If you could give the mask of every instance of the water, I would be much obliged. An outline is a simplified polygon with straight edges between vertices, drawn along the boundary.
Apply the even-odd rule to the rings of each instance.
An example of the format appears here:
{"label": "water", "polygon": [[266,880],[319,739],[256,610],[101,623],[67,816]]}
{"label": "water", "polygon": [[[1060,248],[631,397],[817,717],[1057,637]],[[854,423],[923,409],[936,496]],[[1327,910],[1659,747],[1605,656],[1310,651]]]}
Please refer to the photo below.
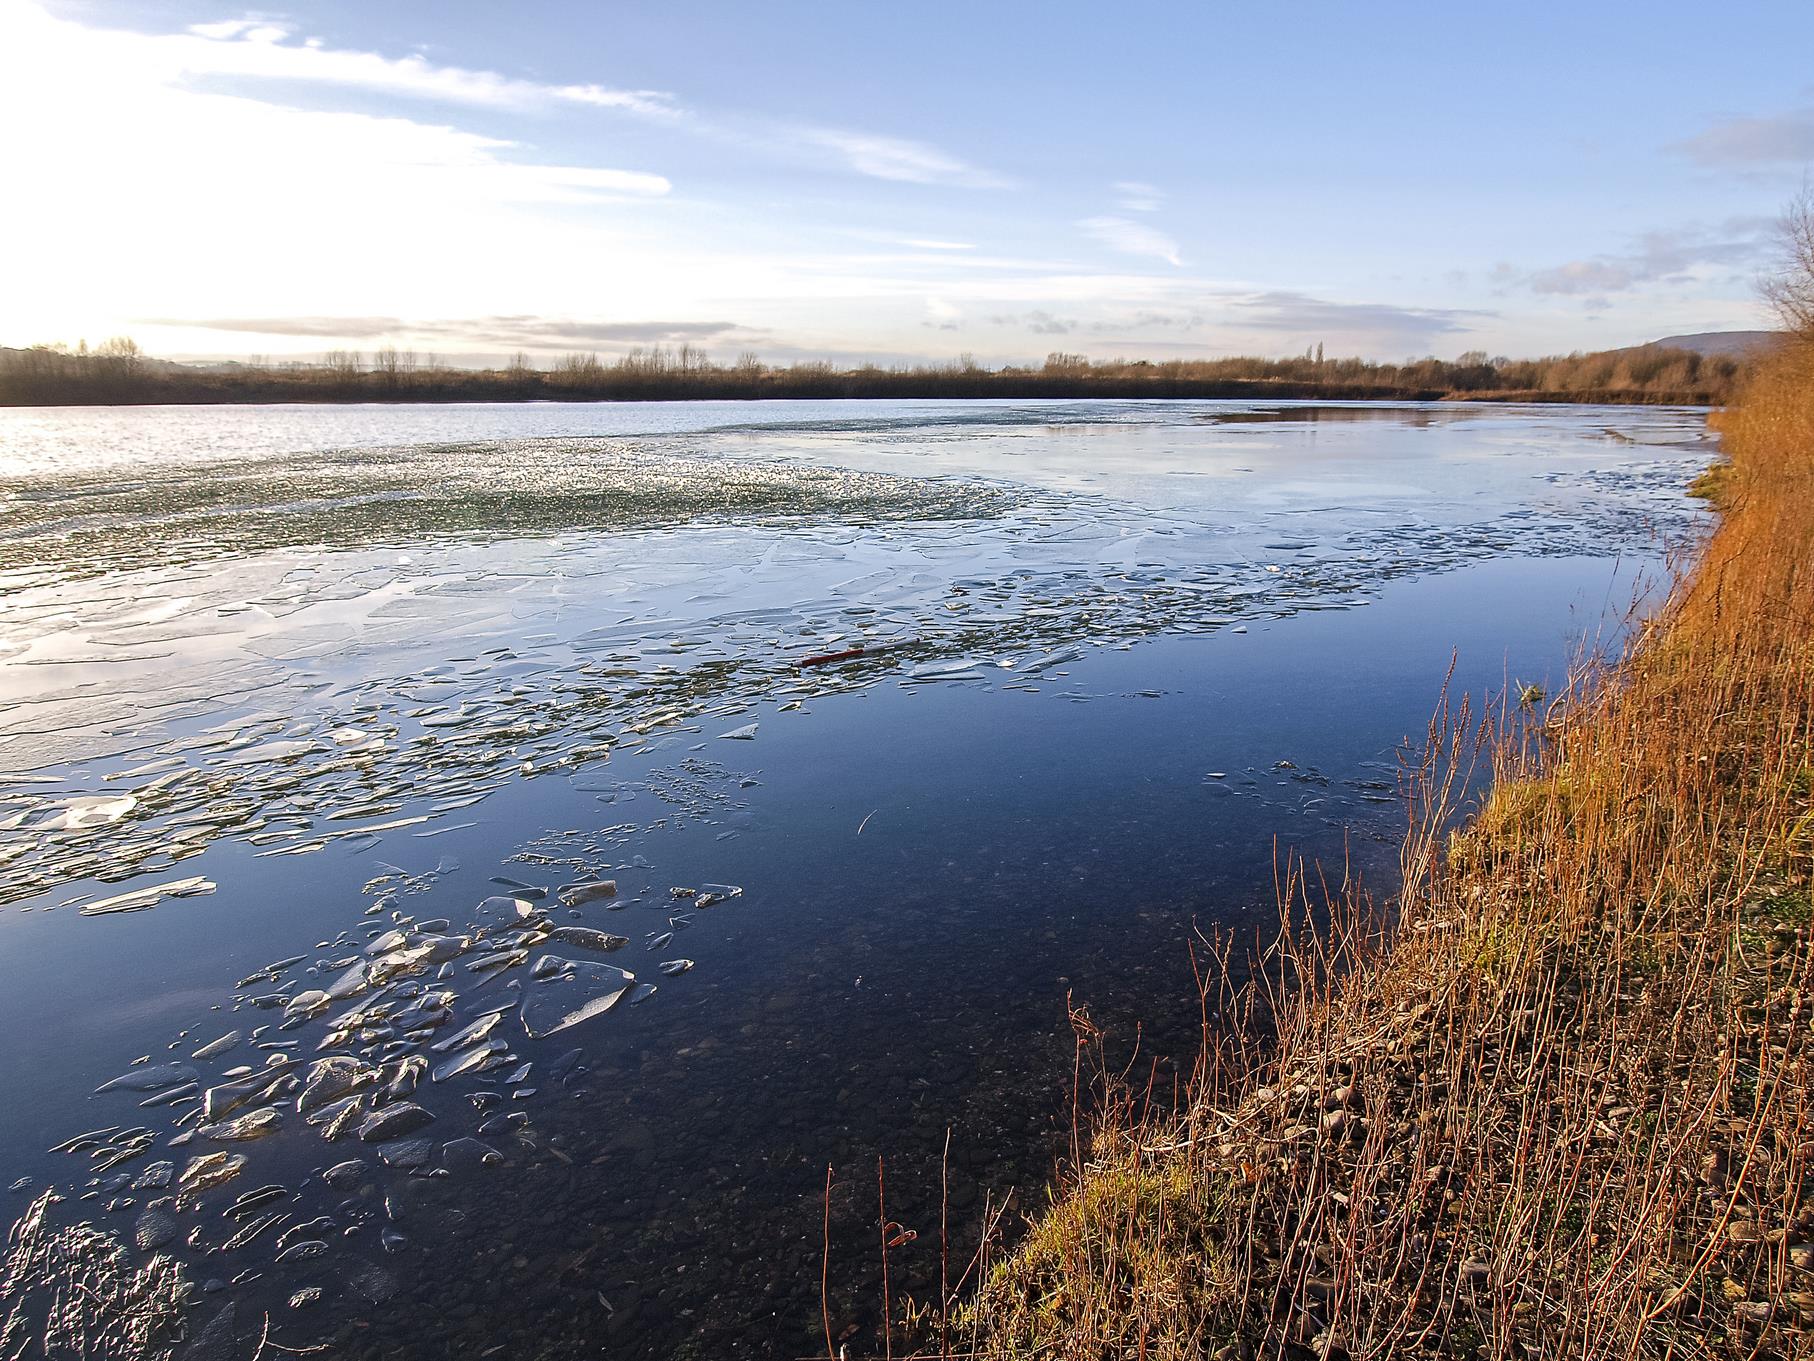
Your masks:
{"label": "water", "polygon": [[[832,1164],[836,1325],[875,1323],[874,1159],[888,1158],[889,1217],[922,1232],[893,1259],[896,1292],[936,1293],[939,1164],[948,1130],[960,1246],[988,1196],[1035,1196],[1068,1132],[1067,997],[1151,1058],[1187,1060],[1198,1017],[1186,946],[1194,925],[1260,933],[1271,920],[1274,842],[1390,888],[1402,744],[1423,730],[1452,657],[1459,689],[1558,682],[1583,637],[1609,640],[1701,518],[1681,490],[1711,456],[1700,413],[1680,410],[1204,403],[908,402],[0,411],[0,934],[0,1168],[127,1237],[157,1190],[124,1186],[147,1164],[223,1149],[248,1158],[232,1182],[178,1203],[176,1252],[220,1288],[195,1308],[198,1329],[234,1300],[239,1327],[357,1355],[806,1354],[818,1338],[821,1194]],[[94,1089],[140,1060],[190,1063],[203,1085],[281,1052],[303,1073],[321,1051],[392,1061],[443,1039],[507,1002],[489,1064],[418,1086],[430,1150],[323,1139],[276,1094],[235,1110],[281,1109],[279,1132],[246,1145],[193,1137],[196,1103]],[[314,1004],[384,930],[445,917],[448,961],[388,957],[405,975]],[[537,1041],[514,1012],[597,995],[604,968],[636,975],[610,1011]],[[544,888],[614,877],[616,898],[510,904],[494,875]],[[543,936],[537,921],[624,937],[606,953]],[[198,879],[206,891],[119,911],[118,895]],[[284,1195],[237,1222],[221,1210],[266,1184]],[[566,983],[531,973],[545,955],[580,962]],[[187,1057],[230,1029],[245,1038],[215,1058]],[[106,1125],[103,1149],[45,1150]],[[284,1215],[242,1247],[222,1248],[266,1213]],[[444,995],[448,1022],[429,1032],[423,998]],[[331,1186],[318,1173],[353,1157],[367,1164]]]}

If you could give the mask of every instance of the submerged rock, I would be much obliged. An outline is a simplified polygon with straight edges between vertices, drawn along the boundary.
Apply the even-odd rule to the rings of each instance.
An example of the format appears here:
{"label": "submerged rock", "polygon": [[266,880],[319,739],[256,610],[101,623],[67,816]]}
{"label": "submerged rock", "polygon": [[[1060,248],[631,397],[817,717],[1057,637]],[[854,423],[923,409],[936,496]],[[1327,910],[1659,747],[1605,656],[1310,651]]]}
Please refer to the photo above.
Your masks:
{"label": "submerged rock", "polygon": [[551,1078],[564,1083],[575,1074],[583,1060],[584,1053],[582,1049],[575,1048],[560,1055],[548,1064],[548,1071]]}
{"label": "submerged rock", "polygon": [[479,1140],[467,1136],[447,1143],[442,1150],[444,1160],[449,1167],[458,1170],[476,1166],[501,1164],[504,1160],[503,1155],[497,1150]]}

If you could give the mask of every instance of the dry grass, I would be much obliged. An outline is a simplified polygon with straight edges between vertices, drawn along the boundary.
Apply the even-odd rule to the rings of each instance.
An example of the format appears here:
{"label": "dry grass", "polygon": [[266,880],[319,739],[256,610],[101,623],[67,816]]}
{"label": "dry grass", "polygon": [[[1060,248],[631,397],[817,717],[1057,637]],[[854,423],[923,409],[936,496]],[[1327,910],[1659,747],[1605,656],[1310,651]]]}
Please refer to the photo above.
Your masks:
{"label": "dry grass", "polygon": [[[1738,1357],[1814,1355],[1814,957],[1809,928],[1814,832],[1814,342],[1771,360],[1721,424],[1731,462],[1717,489],[1725,517],[1696,570],[1617,671],[1579,683],[1540,714],[1505,713],[1486,725],[1456,713],[1435,725],[1390,930],[1359,894],[1285,879],[1283,931],[1248,984],[1229,983],[1225,944],[1209,952],[1204,1055],[1187,1099],[1161,1113],[1119,1085],[1051,1206],[991,1272],[960,1320],[964,1351],[990,1357]],[[1482,741],[1496,775],[1491,798],[1460,834],[1447,833]]]}

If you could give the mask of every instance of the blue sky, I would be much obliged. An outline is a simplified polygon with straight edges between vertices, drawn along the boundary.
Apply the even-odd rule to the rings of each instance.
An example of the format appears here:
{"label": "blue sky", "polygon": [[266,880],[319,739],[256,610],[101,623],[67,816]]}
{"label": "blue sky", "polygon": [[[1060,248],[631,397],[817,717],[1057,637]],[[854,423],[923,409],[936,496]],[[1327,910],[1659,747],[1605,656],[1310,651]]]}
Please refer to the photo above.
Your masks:
{"label": "blue sky", "polygon": [[1101,358],[1291,353],[1320,342],[1338,354],[1550,353],[1631,343],[1673,332],[1763,325],[1751,282],[1768,260],[1770,224],[1814,164],[1814,4],[1472,5],[991,4],[311,4],[257,11],[187,0],[0,0],[0,249],[23,262],[0,309],[0,344],[131,333],[156,354],[297,356],[394,344],[468,361],[688,341],[716,357],[1033,360],[1056,348]]}

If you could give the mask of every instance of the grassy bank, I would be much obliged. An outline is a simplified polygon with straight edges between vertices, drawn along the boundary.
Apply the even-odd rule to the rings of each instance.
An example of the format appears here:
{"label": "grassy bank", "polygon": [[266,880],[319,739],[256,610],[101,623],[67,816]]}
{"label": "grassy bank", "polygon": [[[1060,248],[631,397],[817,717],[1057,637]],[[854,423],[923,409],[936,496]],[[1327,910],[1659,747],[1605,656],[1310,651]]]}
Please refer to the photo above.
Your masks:
{"label": "grassy bank", "polygon": [[[1149,1092],[1112,1085],[1102,1117],[1050,1206],[990,1273],[950,1346],[987,1357],[1734,1357],[1814,1355],[1814,952],[1809,942],[1814,786],[1814,342],[1803,341],[1767,361],[1720,424],[1731,466],[1713,485],[1723,516],[1697,567],[1623,663],[1554,700],[1477,722],[1461,712],[1434,726],[1391,927],[1358,896],[1286,876],[1287,927],[1250,982],[1233,982],[1227,947],[1206,951],[1205,1051],[1187,1099],[1153,1115]],[[1495,776],[1490,797],[1458,834],[1447,832],[1482,742]]]}

